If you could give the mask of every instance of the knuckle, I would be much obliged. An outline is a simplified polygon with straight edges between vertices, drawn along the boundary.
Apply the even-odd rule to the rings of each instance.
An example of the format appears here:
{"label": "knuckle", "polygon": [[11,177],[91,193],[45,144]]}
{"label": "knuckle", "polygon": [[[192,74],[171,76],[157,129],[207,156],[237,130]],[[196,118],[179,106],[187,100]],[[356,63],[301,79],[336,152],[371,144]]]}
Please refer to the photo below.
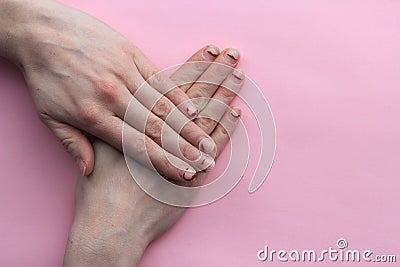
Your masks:
{"label": "knuckle", "polygon": [[165,76],[158,72],[153,72],[153,75],[155,82],[160,84],[164,82],[165,82],[166,78]]}
{"label": "knuckle", "polygon": [[201,109],[205,107],[209,99],[210,98],[206,97],[206,89],[207,91],[206,85],[203,85],[199,84],[199,87],[197,87],[192,91],[189,92],[188,95],[192,100],[192,101],[197,107]]}
{"label": "knuckle", "polygon": [[152,66],[148,65],[143,62],[140,72],[142,73],[144,77],[147,77],[147,81],[151,84],[152,82],[156,82],[156,76],[157,72]]}
{"label": "knuckle", "polygon": [[163,126],[163,121],[162,121],[158,119],[150,119],[146,124],[146,134],[154,140],[158,142],[159,144],[161,141],[161,134]]}
{"label": "knuckle", "polygon": [[196,82],[194,89],[195,87],[194,94],[199,96],[202,97],[207,96],[209,91],[210,91],[213,86],[214,86],[213,83],[203,82],[198,82],[197,84]]}
{"label": "knuckle", "polygon": [[128,55],[130,56],[137,57],[139,52],[140,52],[139,48],[130,42],[125,39],[126,38],[122,38],[117,41],[119,41],[120,49]]}
{"label": "knuckle", "polygon": [[228,131],[225,127],[218,127],[216,133],[217,134],[222,137],[227,138],[231,137],[230,136],[230,133]]}
{"label": "knuckle", "polygon": [[100,120],[100,113],[98,109],[95,105],[91,104],[86,104],[79,108],[78,112],[78,116],[85,122],[91,124],[97,124]]}
{"label": "knuckle", "polygon": [[182,152],[183,156],[187,159],[192,160],[196,160],[198,157],[198,150],[194,147],[188,144],[184,145],[183,144]]}
{"label": "knuckle", "polygon": [[232,90],[227,88],[221,87],[219,90],[219,94],[225,99],[230,99],[234,97],[235,95],[235,94]]}
{"label": "knuckle", "polygon": [[149,79],[149,83],[159,92],[164,95],[169,93],[173,91],[177,86],[172,80],[163,73],[161,72],[157,72]]}
{"label": "knuckle", "polygon": [[153,108],[153,113],[157,115],[159,117],[165,118],[170,112],[172,108],[169,102],[163,97],[162,98],[158,100]]}
{"label": "knuckle", "polygon": [[194,101],[198,101],[203,98],[202,90],[198,89],[198,91],[196,87],[196,90],[188,92],[188,96]]}
{"label": "knuckle", "polygon": [[61,140],[61,143],[68,152],[71,153],[73,150],[74,146],[75,142],[74,144],[74,140],[73,138],[69,136],[70,137],[64,138],[65,139]]}
{"label": "knuckle", "polygon": [[212,118],[208,118],[204,117],[205,118],[198,118],[196,121],[196,123],[199,127],[208,131],[212,130],[215,127],[216,123]]}
{"label": "knuckle", "polygon": [[216,64],[213,70],[213,75],[216,77],[221,78],[225,77],[231,72],[233,68],[226,65],[220,64]]}
{"label": "knuckle", "polygon": [[184,64],[191,64],[191,68],[193,69],[192,72],[199,73],[203,72],[209,65],[209,63],[205,61],[192,61],[194,62],[186,63]]}
{"label": "knuckle", "polygon": [[120,95],[119,90],[117,83],[111,80],[99,80],[96,85],[97,89],[96,87],[98,93],[101,98],[107,102],[111,102],[110,103],[118,101]]}
{"label": "knuckle", "polygon": [[169,158],[164,155],[162,155],[162,160],[160,162],[162,170],[166,171],[167,170],[172,170],[176,168],[175,166]]}
{"label": "knuckle", "polygon": [[162,74],[151,68],[148,68],[146,71],[149,78],[148,79],[148,83],[154,87],[157,87],[161,85],[165,82],[165,78]]}

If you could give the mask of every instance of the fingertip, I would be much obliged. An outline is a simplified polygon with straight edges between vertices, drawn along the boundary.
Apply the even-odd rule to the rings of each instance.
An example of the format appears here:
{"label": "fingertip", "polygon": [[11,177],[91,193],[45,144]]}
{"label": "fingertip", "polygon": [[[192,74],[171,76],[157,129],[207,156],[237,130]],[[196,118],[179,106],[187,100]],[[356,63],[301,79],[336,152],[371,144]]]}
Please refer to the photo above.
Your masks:
{"label": "fingertip", "polygon": [[199,143],[199,147],[200,151],[204,152],[204,153],[212,155],[214,152],[215,154],[216,146],[212,138],[205,137],[201,139]]}
{"label": "fingertip", "polygon": [[81,144],[81,151],[77,153],[81,154],[76,158],[76,160],[79,168],[82,175],[85,176],[89,176],[93,171],[95,162],[94,161],[94,154],[93,147],[90,142],[85,144]]}
{"label": "fingertip", "polygon": [[238,49],[234,48],[229,48],[225,50],[224,49],[223,55],[224,61],[229,65],[236,65],[240,59],[240,53]]}
{"label": "fingertip", "polygon": [[181,168],[178,173],[180,178],[184,180],[185,181],[190,181],[196,178],[197,174],[195,170],[194,169],[190,167],[185,167],[187,168]]}
{"label": "fingertip", "polygon": [[56,120],[49,118],[46,122],[47,125],[59,139],[68,152],[71,154],[76,161],[80,170],[81,175],[87,176],[93,171],[94,163],[94,153],[92,145],[88,138],[78,129],[70,125],[56,121]]}
{"label": "fingertip", "polygon": [[93,171],[95,162],[94,164],[94,158],[89,159],[88,161],[84,161],[86,165],[86,167],[83,172],[84,176],[89,176]]}
{"label": "fingertip", "polygon": [[239,84],[243,82],[245,78],[245,74],[243,70],[236,68],[235,68],[232,73],[232,77],[237,84]]}
{"label": "fingertip", "polygon": [[239,119],[242,115],[242,110],[238,107],[232,107],[230,111],[230,116],[235,120]]}
{"label": "fingertip", "polygon": [[189,119],[191,119],[195,118],[198,114],[198,112],[199,112],[197,107],[191,102],[193,101],[189,101],[188,103],[187,101],[187,106],[185,110],[187,115]]}
{"label": "fingertip", "polygon": [[214,45],[211,44],[206,46],[203,49],[203,55],[204,59],[209,60],[214,60],[220,53],[220,51],[218,47]]}

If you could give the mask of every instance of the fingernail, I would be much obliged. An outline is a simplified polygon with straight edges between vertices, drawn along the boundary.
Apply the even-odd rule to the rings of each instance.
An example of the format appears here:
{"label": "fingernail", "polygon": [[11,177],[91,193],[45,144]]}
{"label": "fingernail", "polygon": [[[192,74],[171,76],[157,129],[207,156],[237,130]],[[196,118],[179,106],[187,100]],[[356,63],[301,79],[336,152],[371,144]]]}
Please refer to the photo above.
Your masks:
{"label": "fingernail", "polygon": [[206,59],[210,60],[214,60],[219,54],[220,53],[218,47],[217,47],[213,45],[209,45],[204,51],[203,53],[203,57]]}
{"label": "fingernail", "polygon": [[216,163],[215,164],[215,160],[214,159],[212,163],[209,167],[208,170],[210,170],[214,168]]}
{"label": "fingernail", "polygon": [[214,168],[215,164],[215,163],[214,159],[209,156],[205,155],[204,156],[200,164],[201,171],[206,170],[204,171],[208,171]]}
{"label": "fingernail", "polygon": [[77,158],[76,160],[82,175],[85,176],[85,170],[86,172],[87,165],[81,158]]}
{"label": "fingernail", "polygon": [[232,109],[230,113],[232,118],[232,119],[237,120],[241,115],[241,110],[236,108],[235,108],[233,109]]}
{"label": "fingernail", "polygon": [[208,157],[210,158],[206,160],[204,164],[206,166],[205,169],[207,171],[208,171],[212,170],[215,166],[215,160],[210,157]]}
{"label": "fingernail", "polygon": [[201,110],[207,105],[209,98],[205,97],[195,97],[197,98],[192,98],[191,100],[199,110]]}
{"label": "fingernail", "polygon": [[212,154],[215,151],[216,147],[213,141],[212,141],[208,138],[203,138],[199,143],[199,149],[203,152],[208,154]]}
{"label": "fingernail", "polygon": [[240,57],[240,54],[238,50],[234,48],[229,48],[226,52],[225,50],[224,57],[225,61],[230,64],[236,64]]}
{"label": "fingernail", "polygon": [[237,84],[241,84],[243,81],[245,77],[243,72],[237,69],[236,69],[232,72],[231,77],[232,81]]}
{"label": "fingernail", "polygon": [[191,168],[188,167],[184,170],[179,171],[179,174],[184,180],[189,181],[193,180],[197,175],[195,170]]}
{"label": "fingernail", "polygon": [[189,103],[186,109],[187,113],[189,117],[189,118],[193,118],[194,117],[198,114],[198,110],[193,104]]}

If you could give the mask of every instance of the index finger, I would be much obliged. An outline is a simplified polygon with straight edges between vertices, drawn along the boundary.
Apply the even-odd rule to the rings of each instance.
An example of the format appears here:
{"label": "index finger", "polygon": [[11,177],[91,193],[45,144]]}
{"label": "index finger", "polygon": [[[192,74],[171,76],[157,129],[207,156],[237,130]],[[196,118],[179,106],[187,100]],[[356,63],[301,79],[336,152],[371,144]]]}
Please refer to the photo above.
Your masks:
{"label": "index finger", "polygon": [[147,58],[139,49],[135,49],[133,57],[133,60],[136,66],[144,80],[152,87],[165,96],[186,115],[190,119],[194,118],[198,113],[198,109],[192,102],[188,96],[179,87],[176,83],[168,77],[162,74],[156,66],[151,62]]}
{"label": "index finger", "polygon": [[220,54],[219,48],[214,45],[208,45],[197,51],[195,54],[194,54],[169,77],[175,82],[175,83],[179,85],[182,91],[187,92],[188,90],[193,84],[203,73],[210,65]]}

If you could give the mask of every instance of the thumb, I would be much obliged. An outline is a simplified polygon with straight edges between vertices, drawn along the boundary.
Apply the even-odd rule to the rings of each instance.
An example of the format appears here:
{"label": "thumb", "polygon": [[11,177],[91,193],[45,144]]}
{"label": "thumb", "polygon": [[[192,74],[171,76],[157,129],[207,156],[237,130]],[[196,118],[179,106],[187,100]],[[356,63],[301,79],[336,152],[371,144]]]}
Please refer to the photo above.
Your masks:
{"label": "thumb", "polygon": [[74,127],[64,123],[59,122],[48,116],[42,116],[44,117],[43,121],[52,131],[60,140],[63,145],[67,150],[76,160],[81,171],[82,175],[86,176],[90,174],[93,170],[94,164],[94,153],[92,145],[88,139],[81,131]]}

